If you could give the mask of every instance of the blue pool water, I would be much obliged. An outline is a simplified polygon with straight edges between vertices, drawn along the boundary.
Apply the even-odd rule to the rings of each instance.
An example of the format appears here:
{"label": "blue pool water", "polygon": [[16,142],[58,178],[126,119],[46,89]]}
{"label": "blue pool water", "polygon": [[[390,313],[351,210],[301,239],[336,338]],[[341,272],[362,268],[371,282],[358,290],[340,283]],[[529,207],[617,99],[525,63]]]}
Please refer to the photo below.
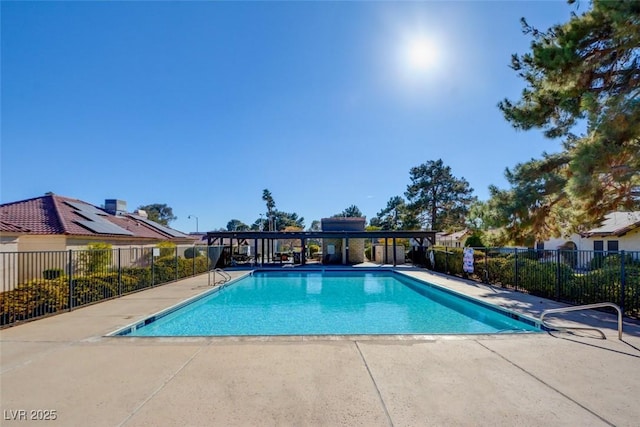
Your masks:
{"label": "blue pool water", "polygon": [[123,331],[119,335],[140,336],[215,336],[361,334],[475,334],[484,333],[540,331],[532,322],[518,320],[518,316],[473,301],[394,272],[336,272],[257,272],[210,294],[166,314],[157,315]]}

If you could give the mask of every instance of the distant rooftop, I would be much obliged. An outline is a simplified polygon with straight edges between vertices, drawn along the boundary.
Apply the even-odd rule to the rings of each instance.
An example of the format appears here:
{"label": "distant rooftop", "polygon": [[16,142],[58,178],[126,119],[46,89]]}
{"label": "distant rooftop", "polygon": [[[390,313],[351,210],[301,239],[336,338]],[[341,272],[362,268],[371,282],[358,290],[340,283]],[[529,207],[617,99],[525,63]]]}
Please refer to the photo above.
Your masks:
{"label": "distant rooftop", "polygon": [[171,240],[172,238],[189,239],[189,236],[170,228],[133,214],[121,213],[115,215],[81,200],[48,193],[43,196],[4,204],[0,205],[0,230],[6,233],[41,235],[107,236],[121,236],[165,240]]}
{"label": "distant rooftop", "polygon": [[334,217],[330,218],[321,218],[321,227],[322,231],[364,231],[365,229],[366,219],[363,217]]}
{"label": "distant rooftop", "polygon": [[631,212],[614,212],[606,215],[604,220],[600,226],[583,233],[583,235],[591,237],[592,236],[605,236],[609,235],[616,236],[621,236],[636,228],[640,227],[640,211],[635,211]]}

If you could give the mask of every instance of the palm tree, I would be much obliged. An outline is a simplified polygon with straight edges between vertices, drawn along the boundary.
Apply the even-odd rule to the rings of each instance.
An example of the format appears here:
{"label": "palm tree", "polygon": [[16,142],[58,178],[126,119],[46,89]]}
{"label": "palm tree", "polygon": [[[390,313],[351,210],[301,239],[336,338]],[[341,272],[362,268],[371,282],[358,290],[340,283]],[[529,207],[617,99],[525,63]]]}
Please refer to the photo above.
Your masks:
{"label": "palm tree", "polygon": [[269,223],[269,232],[272,229],[273,213],[275,209],[275,202],[270,191],[268,189],[264,189],[263,191],[262,200],[266,202],[267,212],[267,216]]}

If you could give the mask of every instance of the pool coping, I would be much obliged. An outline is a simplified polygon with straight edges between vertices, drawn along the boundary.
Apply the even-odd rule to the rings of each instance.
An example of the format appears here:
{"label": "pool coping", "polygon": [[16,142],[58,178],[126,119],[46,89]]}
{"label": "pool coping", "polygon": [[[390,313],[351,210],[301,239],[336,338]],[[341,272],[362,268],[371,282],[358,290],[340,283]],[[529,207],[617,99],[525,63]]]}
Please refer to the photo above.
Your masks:
{"label": "pool coping", "polygon": [[[556,330],[541,323],[539,319],[493,304],[488,303],[479,298],[462,293],[441,285],[407,274],[403,269],[383,266],[368,267],[345,268],[298,268],[291,270],[260,268],[249,270],[227,282],[222,283],[200,293],[117,329],[104,335],[103,338],[152,340],[156,339],[171,340],[178,342],[182,339],[204,339],[208,341],[256,341],[260,342],[269,341],[318,341],[322,340],[337,341],[348,340],[373,341],[377,340],[392,341],[427,341],[445,337],[467,337],[471,338],[499,336],[528,335],[535,335]],[[218,292],[227,287],[255,273],[265,272],[269,273],[280,272],[288,274],[310,272],[342,272],[387,272],[400,275],[424,285],[473,303],[538,329],[540,331],[527,331],[507,330],[495,333],[470,333],[456,334],[452,333],[402,334],[295,334],[270,335],[201,335],[179,336],[129,336],[130,333],[155,321],[167,316],[184,307]]]}

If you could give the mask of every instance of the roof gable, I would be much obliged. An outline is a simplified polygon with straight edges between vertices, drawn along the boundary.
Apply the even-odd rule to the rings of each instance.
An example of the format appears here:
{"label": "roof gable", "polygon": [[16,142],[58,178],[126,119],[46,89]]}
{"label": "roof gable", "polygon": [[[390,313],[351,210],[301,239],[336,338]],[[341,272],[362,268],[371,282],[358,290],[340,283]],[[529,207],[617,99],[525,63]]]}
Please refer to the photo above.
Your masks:
{"label": "roof gable", "polygon": [[32,234],[63,234],[65,230],[58,216],[54,201],[53,196],[48,195],[46,196],[0,205],[0,220],[29,231]]}
{"label": "roof gable", "polygon": [[589,236],[605,236],[610,235],[617,236],[621,236],[634,229],[640,227],[640,211],[636,211],[634,212],[614,212],[606,215],[604,220],[599,227],[587,231],[584,235]]}

